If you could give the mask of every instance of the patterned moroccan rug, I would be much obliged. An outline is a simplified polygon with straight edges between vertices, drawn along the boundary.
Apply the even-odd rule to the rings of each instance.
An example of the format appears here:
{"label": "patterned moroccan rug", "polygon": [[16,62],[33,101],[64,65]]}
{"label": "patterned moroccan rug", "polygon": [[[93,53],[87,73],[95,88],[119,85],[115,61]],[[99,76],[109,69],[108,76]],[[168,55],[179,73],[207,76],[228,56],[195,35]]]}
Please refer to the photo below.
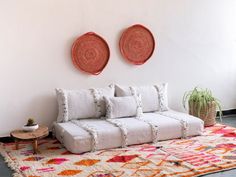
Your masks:
{"label": "patterned moroccan rug", "polygon": [[44,139],[39,142],[40,153],[36,155],[32,155],[32,148],[30,143],[20,143],[20,150],[15,150],[15,143],[1,144],[0,149],[1,153],[10,167],[15,171],[14,176],[34,177],[71,176],[94,177],[126,177],[130,176],[134,177],[138,176],[153,177],[182,177],[199,176],[205,174],[236,168],[236,129],[218,124],[214,126],[206,128],[203,135],[186,139],[178,139],[160,142],[156,144],[147,144],[109,150],[105,150],[81,154],[72,154],[65,149],[56,139]]}

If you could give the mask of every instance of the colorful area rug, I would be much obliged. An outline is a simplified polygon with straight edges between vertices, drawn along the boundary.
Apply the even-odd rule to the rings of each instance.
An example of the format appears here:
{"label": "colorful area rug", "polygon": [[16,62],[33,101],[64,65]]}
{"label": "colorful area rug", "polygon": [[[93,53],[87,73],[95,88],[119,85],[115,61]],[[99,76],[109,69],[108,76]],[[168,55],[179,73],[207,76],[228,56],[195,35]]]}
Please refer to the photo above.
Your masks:
{"label": "colorful area rug", "polygon": [[96,177],[126,177],[130,176],[135,177],[139,176],[152,177],[182,177],[199,176],[205,174],[236,168],[236,129],[219,124],[212,127],[206,128],[203,135],[186,139],[178,139],[160,142],[156,144],[147,144],[114,149],[109,150],[105,150],[81,154],[72,154],[65,149],[56,139],[45,139],[40,141],[39,145],[40,153],[36,155],[32,155],[32,146],[28,143],[22,143],[19,150],[15,150],[15,143],[2,144],[0,150],[5,159],[8,164],[15,172],[14,176],[36,177],[69,176]]}

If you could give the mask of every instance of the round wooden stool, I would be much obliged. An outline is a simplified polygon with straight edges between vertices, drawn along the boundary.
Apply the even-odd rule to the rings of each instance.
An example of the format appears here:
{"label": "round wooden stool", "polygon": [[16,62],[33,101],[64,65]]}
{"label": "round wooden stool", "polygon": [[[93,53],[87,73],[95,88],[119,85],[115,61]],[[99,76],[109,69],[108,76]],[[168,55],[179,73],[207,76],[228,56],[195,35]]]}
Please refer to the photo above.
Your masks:
{"label": "round wooden stool", "polygon": [[19,145],[19,141],[33,141],[33,150],[35,154],[38,152],[38,139],[44,138],[44,137],[48,136],[49,132],[48,127],[46,126],[40,125],[39,128],[34,131],[30,132],[28,132],[21,130],[17,130],[13,131],[10,133],[11,137],[13,137],[15,140],[16,150],[18,150]]}

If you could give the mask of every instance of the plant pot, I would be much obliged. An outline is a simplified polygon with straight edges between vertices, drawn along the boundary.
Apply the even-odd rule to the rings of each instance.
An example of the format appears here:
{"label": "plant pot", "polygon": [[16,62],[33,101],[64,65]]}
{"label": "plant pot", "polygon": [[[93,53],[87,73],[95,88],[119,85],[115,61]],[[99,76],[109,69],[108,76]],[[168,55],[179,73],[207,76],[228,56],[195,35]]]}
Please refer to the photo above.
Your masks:
{"label": "plant pot", "polygon": [[32,126],[27,126],[25,125],[22,127],[23,131],[31,132],[36,130],[36,128],[37,130],[39,126],[40,125],[36,124]]}
{"label": "plant pot", "polygon": [[213,102],[209,102],[207,107],[201,108],[200,112],[198,111],[199,106],[198,102],[189,102],[189,114],[194,116],[197,117],[201,118],[204,122],[204,126],[211,126],[215,124],[216,122],[216,104],[213,100]]}

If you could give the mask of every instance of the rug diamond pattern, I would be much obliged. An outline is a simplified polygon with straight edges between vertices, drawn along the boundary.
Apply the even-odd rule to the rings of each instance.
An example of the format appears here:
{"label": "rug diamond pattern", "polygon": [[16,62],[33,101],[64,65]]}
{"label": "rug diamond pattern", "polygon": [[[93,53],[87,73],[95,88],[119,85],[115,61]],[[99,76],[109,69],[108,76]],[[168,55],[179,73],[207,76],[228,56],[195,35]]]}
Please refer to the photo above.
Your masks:
{"label": "rug diamond pattern", "polygon": [[125,148],[121,148],[91,152],[80,154],[73,154],[69,152],[55,139],[44,139],[39,142],[40,153],[35,155],[32,150],[31,144],[27,142],[20,144],[20,149],[16,151],[14,143],[1,144],[0,149],[1,154],[5,157],[6,161],[10,167],[14,170],[16,176],[36,177],[41,176],[45,177],[58,176],[81,176],[86,177],[103,176],[107,177],[148,176],[168,176],[172,177],[197,176],[209,173],[221,171],[229,169],[236,168],[236,129],[224,125],[218,124],[214,126],[206,128],[202,136],[198,136],[185,139],[177,139],[159,142],[156,144],[147,144],[131,146]]}

